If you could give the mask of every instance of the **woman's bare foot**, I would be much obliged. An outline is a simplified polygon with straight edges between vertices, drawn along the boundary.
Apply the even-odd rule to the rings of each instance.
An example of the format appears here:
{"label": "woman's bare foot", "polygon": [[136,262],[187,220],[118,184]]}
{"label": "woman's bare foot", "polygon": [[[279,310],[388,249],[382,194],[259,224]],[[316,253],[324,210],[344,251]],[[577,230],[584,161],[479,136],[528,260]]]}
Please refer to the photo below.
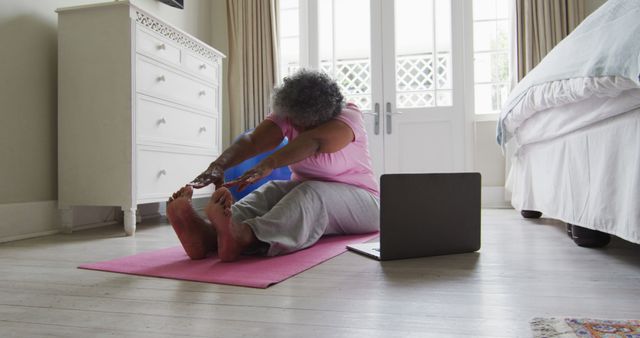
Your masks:
{"label": "woman's bare foot", "polygon": [[184,186],[169,199],[167,206],[167,216],[185,251],[190,258],[195,260],[205,258],[209,252],[215,251],[217,247],[217,236],[212,226],[204,219],[199,216],[192,207],[191,200],[193,192],[193,188],[189,186]]}
{"label": "woman's bare foot", "polygon": [[233,197],[227,188],[223,188],[216,189],[205,209],[205,211],[210,221],[215,228],[218,235],[218,254],[221,260],[225,262],[235,261],[245,249],[257,241],[255,236],[249,227],[245,224],[237,225],[231,222],[231,206],[233,203]]}

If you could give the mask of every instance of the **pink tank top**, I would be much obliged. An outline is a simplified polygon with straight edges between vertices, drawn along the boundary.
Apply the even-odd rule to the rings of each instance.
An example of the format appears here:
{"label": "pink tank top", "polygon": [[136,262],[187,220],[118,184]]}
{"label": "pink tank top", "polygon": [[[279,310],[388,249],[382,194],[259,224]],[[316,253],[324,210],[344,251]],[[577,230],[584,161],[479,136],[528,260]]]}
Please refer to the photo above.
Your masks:
{"label": "pink tank top", "polygon": [[[312,180],[338,182],[347,184],[362,188],[379,198],[379,189],[372,168],[372,163],[368,149],[368,139],[364,123],[363,115],[356,105],[349,102],[335,119],[347,124],[352,130],[355,136],[353,141],[341,150],[334,153],[319,153],[289,166],[292,173],[292,180]],[[288,119],[279,117],[271,113],[265,118],[279,125],[282,132],[290,141],[295,139],[299,133],[291,124]]]}

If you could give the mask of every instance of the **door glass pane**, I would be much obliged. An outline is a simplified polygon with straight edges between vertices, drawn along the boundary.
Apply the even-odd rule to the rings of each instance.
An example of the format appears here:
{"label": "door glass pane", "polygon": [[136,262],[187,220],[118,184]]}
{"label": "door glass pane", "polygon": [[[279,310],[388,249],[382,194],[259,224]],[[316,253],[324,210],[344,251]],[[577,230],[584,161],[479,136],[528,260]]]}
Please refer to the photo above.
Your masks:
{"label": "door glass pane", "polygon": [[279,70],[281,78],[290,75],[299,69],[300,62],[299,27],[299,7],[298,0],[280,0],[279,13],[280,18],[278,31],[279,37]]}
{"label": "door glass pane", "polygon": [[395,75],[397,100],[396,104],[398,108],[414,108],[444,106],[452,106],[451,92],[452,88],[451,35],[451,5],[450,0],[395,0],[395,24],[396,28],[395,37],[396,50]]}
{"label": "door glass pane", "polygon": [[371,106],[371,73],[370,20],[370,0],[318,0],[318,12],[319,62],[320,69],[335,78],[348,102],[354,102],[362,109],[370,110]]}
{"label": "door glass pane", "polygon": [[510,80],[511,76],[510,61],[511,19],[509,15],[511,7],[510,0],[473,0],[474,57],[475,109],[476,114],[485,114],[498,113],[507,97],[510,89]]}

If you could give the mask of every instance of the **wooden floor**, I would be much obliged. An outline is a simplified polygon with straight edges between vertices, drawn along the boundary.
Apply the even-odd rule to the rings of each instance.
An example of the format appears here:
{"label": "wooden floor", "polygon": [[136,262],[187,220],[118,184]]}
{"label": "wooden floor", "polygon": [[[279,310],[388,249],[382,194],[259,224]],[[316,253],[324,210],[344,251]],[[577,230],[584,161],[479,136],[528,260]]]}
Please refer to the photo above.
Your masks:
{"label": "wooden floor", "polygon": [[440,337],[458,336],[485,337],[530,337],[529,319],[538,316],[570,316],[621,319],[640,318],[640,246],[616,239],[605,249],[587,249],[576,247],[565,234],[563,224],[549,220],[524,221],[514,210],[483,210],[483,247],[479,253],[396,261],[382,263],[348,252],[266,290],[133,276],[77,269],[80,263],[109,259],[174,245],[178,243],[167,223],[141,224],[135,237],[123,237],[122,228],[115,226],[4,244],[0,244],[0,337],[26,337],[49,336],[74,337],[113,336],[136,337],[177,337],[181,336],[226,337]]}

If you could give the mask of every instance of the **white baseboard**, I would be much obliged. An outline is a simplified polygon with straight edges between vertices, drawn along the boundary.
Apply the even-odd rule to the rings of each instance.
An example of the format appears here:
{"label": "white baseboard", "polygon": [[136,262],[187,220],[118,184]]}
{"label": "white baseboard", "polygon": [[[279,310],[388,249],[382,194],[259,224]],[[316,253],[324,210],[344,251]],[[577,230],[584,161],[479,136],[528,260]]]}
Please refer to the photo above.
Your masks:
{"label": "white baseboard", "polygon": [[[60,225],[60,214],[57,201],[40,201],[38,202],[0,204],[0,243],[44,236],[58,233],[63,230]],[[123,223],[118,218],[120,212],[119,208],[109,207],[73,207],[73,218],[72,231],[82,230]],[[142,220],[164,216],[165,212],[164,204],[158,205],[141,205],[139,209]]]}
{"label": "white baseboard", "polygon": [[4,242],[17,240],[53,234],[59,232],[57,201],[40,201],[36,202],[0,204],[0,242]]}
{"label": "white baseboard", "polygon": [[490,208],[501,209],[512,208],[509,201],[505,200],[505,188],[502,186],[482,186],[481,196],[482,200],[481,204],[482,208]]}
{"label": "white baseboard", "polygon": [[111,221],[99,222],[94,223],[78,225],[74,225],[72,231],[75,231],[84,230],[96,228],[104,226],[114,225],[118,224],[122,225],[122,222],[115,220]]}
{"label": "white baseboard", "polygon": [[203,211],[209,200],[209,198],[198,198],[192,200],[192,204],[195,210],[198,211]]}
{"label": "white baseboard", "polygon": [[[23,203],[0,204],[0,243],[55,234],[61,232],[59,213],[57,201],[39,201]],[[122,223],[117,218],[117,208],[103,207],[76,207],[74,211],[74,222],[72,230],[81,230]],[[482,191],[482,208],[511,208],[510,203],[504,199],[504,186],[483,186]],[[140,207],[142,219],[164,216],[166,212],[163,203],[158,206]],[[208,202],[208,198],[193,199],[194,210],[202,211]]]}
{"label": "white baseboard", "polygon": [[60,232],[61,231],[57,229],[55,230],[50,230],[46,231],[38,232],[23,234],[6,236],[0,237],[0,243],[10,242],[39,237],[47,236],[56,234]]}

